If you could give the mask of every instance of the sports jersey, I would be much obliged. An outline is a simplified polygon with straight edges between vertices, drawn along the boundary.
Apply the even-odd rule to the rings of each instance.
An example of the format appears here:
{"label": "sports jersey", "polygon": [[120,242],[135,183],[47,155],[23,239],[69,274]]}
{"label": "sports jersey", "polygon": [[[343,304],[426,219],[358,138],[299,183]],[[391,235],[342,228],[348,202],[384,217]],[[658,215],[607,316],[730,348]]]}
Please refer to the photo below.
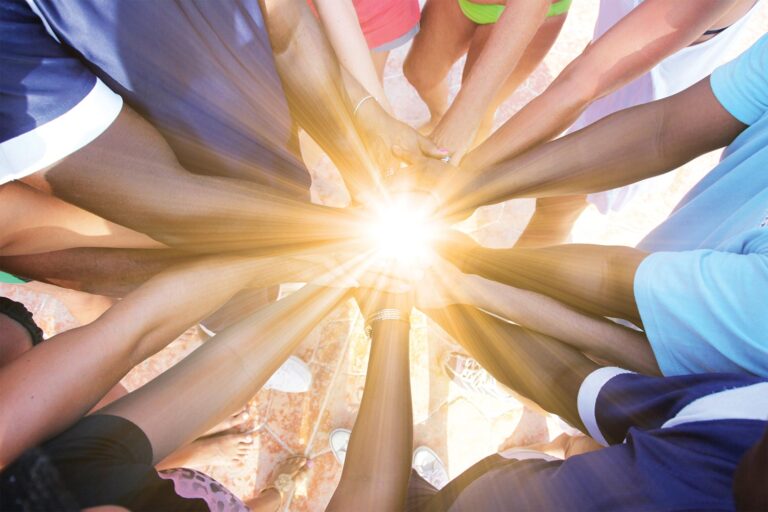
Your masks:
{"label": "sports jersey", "polygon": [[495,454],[480,461],[431,497],[408,509],[415,511],[484,511],[601,510],[624,511],[669,510],[732,510],[734,505],[732,488],[735,470],[742,457],[762,437],[768,418],[768,382],[756,377],[734,374],[709,374],[672,377],[649,377],[606,366],[597,370],[584,379],[578,394],[578,409],[582,421],[595,439],[609,446],[604,449],[560,460],[541,459]]}

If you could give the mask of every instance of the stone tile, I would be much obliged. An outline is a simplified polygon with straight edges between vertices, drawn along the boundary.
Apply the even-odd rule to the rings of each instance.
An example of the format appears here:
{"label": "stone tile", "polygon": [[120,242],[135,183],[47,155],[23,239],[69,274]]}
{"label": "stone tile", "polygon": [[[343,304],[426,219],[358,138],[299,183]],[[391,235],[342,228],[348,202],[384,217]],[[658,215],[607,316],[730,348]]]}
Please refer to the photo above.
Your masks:
{"label": "stone tile", "polygon": [[341,475],[342,466],[337,462],[332,453],[328,452],[311,459],[311,466],[307,471],[306,478],[296,488],[289,505],[290,511],[301,512],[319,512],[325,509],[337,485]]}

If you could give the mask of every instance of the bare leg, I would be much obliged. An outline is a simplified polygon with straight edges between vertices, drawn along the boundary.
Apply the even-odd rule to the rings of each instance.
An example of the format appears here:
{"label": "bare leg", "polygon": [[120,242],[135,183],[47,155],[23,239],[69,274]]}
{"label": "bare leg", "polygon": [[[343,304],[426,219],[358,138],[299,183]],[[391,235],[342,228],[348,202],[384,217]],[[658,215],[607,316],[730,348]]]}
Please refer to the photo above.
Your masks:
{"label": "bare leg", "polygon": [[225,465],[242,460],[247,454],[253,442],[252,435],[243,433],[233,433],[199,438],[175,451],[155,466],[160,470],[191,466]]}
{"label": "bare leg", "polygon": [[246,502],[246,504],[252,512],[274,512],[280,510],[283,500],[280,491],[276,488],[278,484],[277,479],[282,475],[288,475],[294,483],[296,478],[306,467],[307,461],[307,457],[294,456],[281,461],[275,468],[268,487],[260,491],[257,495]]}
{"label": "bare leg", "polygon": [[[429,109],[431,118],[427,126],[432,127],[436,126],[448,108],[448,87],[445,79],[452,66],[467,50],[477,25],[470,21],[461,11],[456,0],[428,0],[422,12],[421,27],[404,62],[404,73],[409,82],[413,85]],[[424,127],[422,131],[431,132],[431,128]]]}
{"label": "bare leg", "polygon": [[536,200],[536,207],[533,215],[527,226],[514,247],[523,248],[544,247],[566,243],[573,226],[588,204],[586,196],[578,195],[546,198],[540,198]]}

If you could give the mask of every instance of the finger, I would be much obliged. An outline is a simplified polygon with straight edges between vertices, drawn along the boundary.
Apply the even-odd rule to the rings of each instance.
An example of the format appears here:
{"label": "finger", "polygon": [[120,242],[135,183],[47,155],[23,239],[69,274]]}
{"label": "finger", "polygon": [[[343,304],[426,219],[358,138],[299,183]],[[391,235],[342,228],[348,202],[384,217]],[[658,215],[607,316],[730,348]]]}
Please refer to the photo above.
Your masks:
{"label": "finger", "polygon": [[414,164],[417,160],[419,155],[415,155],[413,151],[406,149],[399,145],[394,145],[390,148],[393,155],[407,164]]}
{"label": "finger", "polygon": [[419,147],[423,155],[432,158],[438,159],[442,159],[450,155],[450,150],[446,148],[440,147],[436,144],[430,139],[420,134],[419,135]]}

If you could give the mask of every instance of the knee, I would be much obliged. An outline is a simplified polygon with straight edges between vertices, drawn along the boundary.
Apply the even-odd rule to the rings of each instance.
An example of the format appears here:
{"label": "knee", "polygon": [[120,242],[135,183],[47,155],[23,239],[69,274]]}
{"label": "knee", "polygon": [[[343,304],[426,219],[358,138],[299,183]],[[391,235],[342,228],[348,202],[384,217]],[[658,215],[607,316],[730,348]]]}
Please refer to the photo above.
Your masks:
{"label": "knee", "polygon": [[405,77],[411,85],[419,91],[431,88],[434,84],[435,80],[431,79],[423,66],[420,65],[421,60],[417,54],[412,49],[407,56],[403,65],[403,72]]}

